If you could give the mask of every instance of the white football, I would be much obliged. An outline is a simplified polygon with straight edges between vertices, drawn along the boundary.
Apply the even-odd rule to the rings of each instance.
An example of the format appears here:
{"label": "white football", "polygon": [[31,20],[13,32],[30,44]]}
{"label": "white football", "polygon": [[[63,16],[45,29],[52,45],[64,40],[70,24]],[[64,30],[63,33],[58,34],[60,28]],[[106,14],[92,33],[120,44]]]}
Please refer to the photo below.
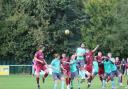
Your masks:
{"label": "white football", "polygon": [[65,34],[67,35],[71,32],[68,30],[69,29],[65,30]]}

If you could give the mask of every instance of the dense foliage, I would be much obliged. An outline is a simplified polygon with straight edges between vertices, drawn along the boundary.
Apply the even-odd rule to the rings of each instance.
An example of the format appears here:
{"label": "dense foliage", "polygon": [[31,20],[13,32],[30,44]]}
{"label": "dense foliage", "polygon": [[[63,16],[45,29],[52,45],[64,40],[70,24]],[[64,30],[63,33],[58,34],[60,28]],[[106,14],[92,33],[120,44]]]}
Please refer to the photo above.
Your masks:
{"label": "dense foliage", "polygon": [[[17,63],[24,63],[28,61],[32,60],[34,52],[36,51],[37,46],[41,44],[45,44],[46,48],[46,55],[50,56],[55,51],[60,52],[66,48],[66,52],[68,51],[67,48],[78,44],[81,36],[80,31],[81,24],[82,25],[86,25],[88,22],[87,15],[85,14],[83,5],[81,0],[1,0],[0,15],[0,54],[2,57],[6,57],[15,59]],[[71,30],[69,35],[65,35],[64,32],[67,29]]]}
{"label": "dense foliage", "polygon": [[[0,55],[1,59],[0,60],[5,59],[13,59],[19,64],[24,64],[29,62],[32,60],[34,52],[36,51],[37,46],[41,44],[45,44],[46,48],[46,56],[50,56],[55,52],[62,52],[63,50],[67,52],[70,51],[69,48],[71,49],[77,47],[80,42],[84,41],[86,44],[88,48],[94,48],[97,44],[101,44],[101,49],[104,53],[108,51],[112,51],[117,56],[125,56],[125,58],[128,54],[128,48],[127,50],[128,42],[128,6],[128,1],[126,0],[0,0]],[[64,34],[65,29],[70,29],[70,34],[68,35]]]}
{"label": "dense foliage", "polygon": [[112,52],[115,56],[126,57],[128,56],[128,48],[127,50],[128,44],[128,9],[128,1],[126,0],[87,0],[83,3],[85,3],[85,11],[90,17],[90,22],[91,22],[89,26],[88,27],[84,26],[81,29],[83,37],[82,37],[85,43],[86,43],[89,48],[93,48],[97,45],[95,44],[99,44],[101,45],[101,49],[104,53],[108,52]]}

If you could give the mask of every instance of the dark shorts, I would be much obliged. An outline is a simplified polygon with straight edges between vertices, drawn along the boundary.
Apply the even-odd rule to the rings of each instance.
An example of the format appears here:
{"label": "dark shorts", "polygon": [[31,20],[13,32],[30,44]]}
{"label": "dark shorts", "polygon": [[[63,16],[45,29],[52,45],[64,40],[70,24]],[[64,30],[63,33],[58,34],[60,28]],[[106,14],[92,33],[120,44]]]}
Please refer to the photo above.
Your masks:
{"label": "dark shorts", "polygon": [[107,79],[109,76],[112,80],[113,78],[113,77],[112,73],[105,73],[104,75],[104,79]]}
{"label": "dark shorts", "polygon": [[60,73],[52,73],[53,79],[56,80],[60,80],[62,78],[62,74]]}
{"label": "dark shorts", "polygon": [[112,70],[112,75],[118,77],[118,75],[122,74],[117,70],[113,71]]}
{"label": "dark shorts", "polygon": [[77,60],[77,67],[79,68],[84,67],[85,63],[85,61],[83,60]]}
{"label": "dark shorts", "polygon": [[74,71],[76,72],[71,72],[71,79],[73,79],[77,77],[78,77],[78,71]]}

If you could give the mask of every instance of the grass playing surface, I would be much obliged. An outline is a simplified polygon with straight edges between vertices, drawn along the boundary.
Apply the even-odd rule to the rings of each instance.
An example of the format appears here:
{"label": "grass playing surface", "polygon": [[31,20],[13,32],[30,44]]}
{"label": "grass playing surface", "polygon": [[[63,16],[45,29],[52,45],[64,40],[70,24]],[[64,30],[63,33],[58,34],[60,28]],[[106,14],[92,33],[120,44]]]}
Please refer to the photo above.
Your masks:
{"label": "grass playing surface", "polygon": [[[36,81],[35,77],[34,77],[31,75],[12,75],[8,76],[0,76],[0,89],[37,89]],[[44,84],[43,85],[42,81],[40,81],[41,89],[53,89],[53,81],[52,77],[49,76],[46,80]],[[101,82],[100,82],[98,77],[96,77],[92,83],[92,86],[88,89],[101,89]],[[125,89],[126,83],[126,79],[124,76],[123,80],[124,78],[123,83],[124,81],[123,86],[124,87],[115,86],[119,88],[115,88],[118,89]],[[81,84],[81,89],[87,89],[87,83],[85,82]],[[111,89],[111,83],[110,81],[107,85],[106,89]],[[77,84],[75,80],[74,85],[75,86],[74,89],[77,89],[76,83]],[[62,84],[59,82],[58,85],[59,86],[58,89],[61,89],[60,85]],[[118,85],[117,81],[116,80],[116,85]]]}

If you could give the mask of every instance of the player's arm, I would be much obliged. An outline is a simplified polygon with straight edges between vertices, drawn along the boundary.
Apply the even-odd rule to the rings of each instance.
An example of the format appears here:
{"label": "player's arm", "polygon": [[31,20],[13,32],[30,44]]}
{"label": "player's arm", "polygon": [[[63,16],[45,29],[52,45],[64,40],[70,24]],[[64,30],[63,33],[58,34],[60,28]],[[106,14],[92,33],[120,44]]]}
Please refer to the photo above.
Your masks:
{"label": "player's arm", "polygon": [[44,58],[43,61],[46,65],[48,65],[46,61],[45,60]]}
{"label": "player's arm", "polygon": [[61,69],[64,70],[65,70],[62,64],[61,65]]}
{"label": "player's arm", "polygon": [[92,50],[93,54],[99,47],[99,45],[98,45]]}
{"label": "player's arm", "polygon": [[114,62],[110,60],[109,59],[110,63],[114,64]]}
{"label": "player's arm", "polygon": [[49,68],[53,69],[54,70],[58,70],[58,68],[56,68],[50,65]]}
{"label": "player's arm", "polygon": [[106,56],[103,56],[102,59],[110,59]]}
{"label": "player's arm", "polygon": [[43,64],[44,64],[44,62],[40,60],[39,60],[35,55],[34,60],[39,62]]}
{"label": "player's arm", "polygon": [[62,63],[65,63],[70,64],[70,62],[62,61]]}

